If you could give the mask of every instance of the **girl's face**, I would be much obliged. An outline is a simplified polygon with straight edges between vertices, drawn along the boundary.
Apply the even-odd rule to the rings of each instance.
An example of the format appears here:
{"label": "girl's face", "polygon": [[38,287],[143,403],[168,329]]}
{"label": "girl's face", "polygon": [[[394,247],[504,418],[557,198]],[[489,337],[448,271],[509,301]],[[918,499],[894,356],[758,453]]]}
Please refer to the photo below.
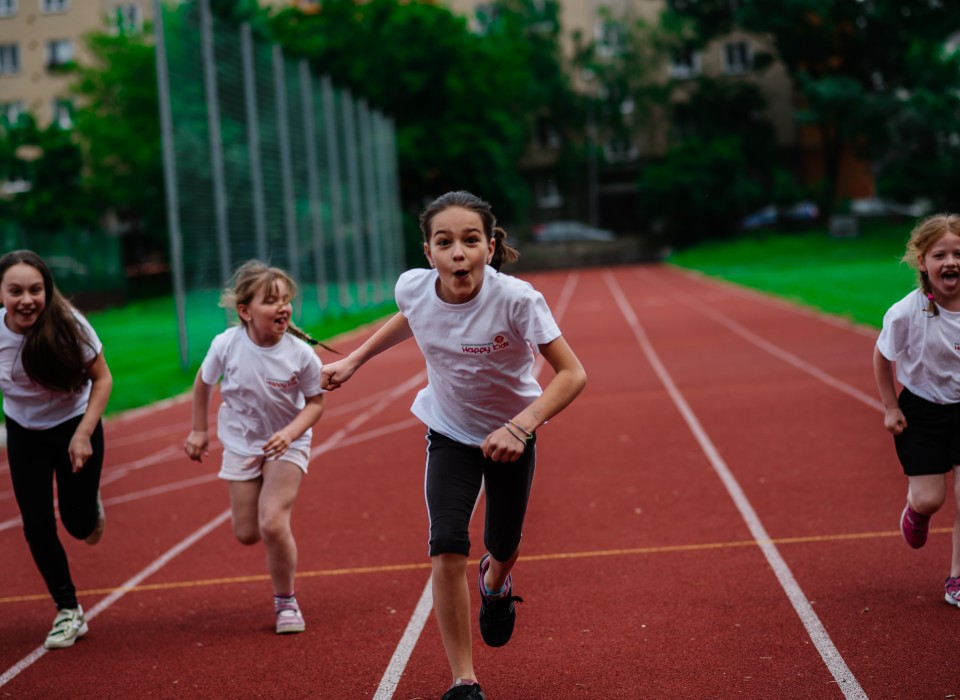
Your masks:
{"label": "girl's face", "polygon": [[249,337],[259,346],[271,346],[279,343],[289,326],[292,313],[291,299],[287,284],[279,278],[272,286],[264,286],[258,290],[249,304],[238,304],[237,308],[238,314],[244,322]]}
{"label": "girl's face", "polygon": [[960,310],[960,236],[948,232],[943,235],[926,250],[919,260],[920,270],[926,273],[938,305],[952,311]]}
{"label": "girl's face", "polygon": [[484,278],[486,264],[491,260],[495,246],[495,240],[487,238],[484,232],[482,219],[478,213],[459,207],[450,207],[435,215],[430,225],[431,230],[429,241],[424,244],[424,251],[427,258],[439,273],[438,296],[445,302],[455,304],[467,302],[479,294]]}
{"label": "girl's face", "polygon": [[0,282],[0,298],[7,313],[4,324],[15,333],[24,334],[34,326],[44,309],[46,301],[46,290],[43,278],[39,270],[25,263],[17,263],[6,270]]}

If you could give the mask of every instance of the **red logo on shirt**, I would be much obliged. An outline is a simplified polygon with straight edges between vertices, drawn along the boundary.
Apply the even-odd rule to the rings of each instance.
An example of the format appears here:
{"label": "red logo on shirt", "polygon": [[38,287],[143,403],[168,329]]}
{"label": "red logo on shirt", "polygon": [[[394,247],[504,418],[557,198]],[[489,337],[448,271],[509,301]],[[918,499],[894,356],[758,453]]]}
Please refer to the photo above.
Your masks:
{"label": "red logo on shirt", "polygon": [[299,384],[298,373],[294,372],[289,379],[285,380],[270,378],[268,376],[265,380],[266,384],[272,388],[282,390],[286,390]]}

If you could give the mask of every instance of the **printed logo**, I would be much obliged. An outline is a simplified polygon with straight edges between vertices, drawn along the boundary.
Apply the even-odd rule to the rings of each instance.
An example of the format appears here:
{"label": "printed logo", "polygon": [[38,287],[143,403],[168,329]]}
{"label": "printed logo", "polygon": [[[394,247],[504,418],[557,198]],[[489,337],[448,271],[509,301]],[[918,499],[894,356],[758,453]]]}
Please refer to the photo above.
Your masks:
{"label": "printed logo", "polygon": [[468,354],[481,355],[490,354],[510,347],[510,343],[504,334],[497,334],[494,338],[492,342],[482,343],[465,343],[461,342],[461,352]]}
{"label": "printed logo", "polygon": [[298,373],[294,372],[289,379],[285,380],[266,377],[265,381],[268,386],[272,388],[284,391],[290,388],[297,386],[299,383]]}

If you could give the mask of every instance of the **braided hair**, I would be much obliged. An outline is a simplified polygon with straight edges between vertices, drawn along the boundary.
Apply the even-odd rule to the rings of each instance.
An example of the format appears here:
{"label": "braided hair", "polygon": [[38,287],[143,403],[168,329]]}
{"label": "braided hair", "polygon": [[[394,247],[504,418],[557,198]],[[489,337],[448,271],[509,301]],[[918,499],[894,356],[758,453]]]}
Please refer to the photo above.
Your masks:
{"label": "braided hair", "polygon": [[952,214],[937,214],[925,218],[918,223],[911,232],[902,261],[917,269],[919,288],[928,300],[925,312],[931,316],[938,316],[939,312],[935,300],[932,286],[927,273],[920,269],[920,263],[922,259],[932,246],[945,234],[950,233],[960,236],[960,215]]}
{"label": "braided hair", "polygon": [[453,207],[458,207],[477,213],[481,219],[484,233],[488,240],[495,240],[495,245],[493,254],[490,264],[493,268],[499,271],[501,264],[515,262],[519,257],[519,252],[507,243],[507,232],[502,228],[496,225],[496,219],[492,211],[491,205],[478,197],[466,191],[453,191],[440,196],[428,205],[420,215],[419,224],[423,236],[424,242],[429,244],[431,233],[431,223],[435,216],[447,209]]}
{"label": "braided hair", "polygon": [[[298,288],[295,282],[287,272],[279,268],[268,265],[258,260],[250,260],[240,266],[234,274],[230,284],[221,294],[220,306],[234,312],[239,305],[249,305],[260,289],[273,289],[280,280],[284,282],[292,299],[297,294]],[[336,354],[341,353],[309,335],[290,321],[287,326],[286,332],[312,346],[319,346]],[[240,318],[241,326],[246,323]]]}

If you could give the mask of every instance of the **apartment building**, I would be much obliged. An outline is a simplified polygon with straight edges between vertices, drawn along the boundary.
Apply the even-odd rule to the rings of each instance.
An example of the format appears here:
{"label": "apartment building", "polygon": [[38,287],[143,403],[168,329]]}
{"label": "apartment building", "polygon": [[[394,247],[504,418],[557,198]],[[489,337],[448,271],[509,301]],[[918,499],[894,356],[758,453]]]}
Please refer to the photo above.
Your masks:
{"label": "apartment building", "polygon": [[62,70],[65,65],[87,58],[83,38],[87,33],[100,30],[123,31],[138,29],[152,16],[152,0],[0,0],[0,114],[12,120],[25,111],[29,111],[44,125],[55,122],[66,128],[71,125],[72,103],[68,92],[69,78]]}

